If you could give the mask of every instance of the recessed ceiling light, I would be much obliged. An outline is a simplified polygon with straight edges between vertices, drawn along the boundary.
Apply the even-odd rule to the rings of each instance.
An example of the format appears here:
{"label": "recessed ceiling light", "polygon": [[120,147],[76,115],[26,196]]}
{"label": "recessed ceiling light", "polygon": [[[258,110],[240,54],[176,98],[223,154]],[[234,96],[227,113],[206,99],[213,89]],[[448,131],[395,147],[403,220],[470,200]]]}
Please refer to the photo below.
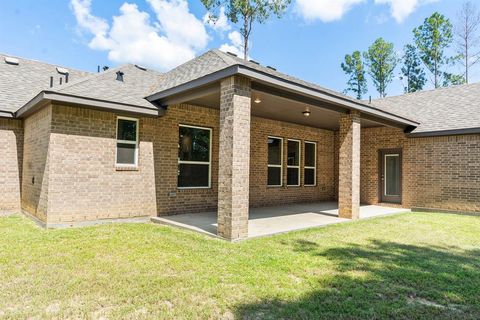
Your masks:
{"label": "recessed ceiling light", "polygon": [[306,117],[309,117],[310,115],[310,111],[308,107],[301,113]]}

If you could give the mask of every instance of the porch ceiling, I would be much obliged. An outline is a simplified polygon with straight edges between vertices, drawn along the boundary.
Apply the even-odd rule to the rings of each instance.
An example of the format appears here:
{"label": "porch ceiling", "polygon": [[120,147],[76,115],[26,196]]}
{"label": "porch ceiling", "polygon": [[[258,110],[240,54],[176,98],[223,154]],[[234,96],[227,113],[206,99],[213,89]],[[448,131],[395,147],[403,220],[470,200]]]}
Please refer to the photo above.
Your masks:
{"label": "porch ceiling", "polygon": [[[326,103],[318,102],[314,104],[303,101],[298,98],[292,99],[287,97],[278,92],[272,93],[266,91],[259,88],[260,90],[252,89],[252,116],[260,117],[275,120],[331,130],[337,130],[339,127],[339,120],[341,113],[348,112],[344,108]],[[200,96],[195,96],[191,99],[184,101],[187,103],[218,109],[220,102],[220,90],[206,90],[207,94]],[[378,122],[363,118],[361,122],[362,127],[376,127],[384,125]],[[310,112],[310,117],[305,117],[302,112],[308,108]],[[255,99],[260,99],[261,103],[254,103]]]}

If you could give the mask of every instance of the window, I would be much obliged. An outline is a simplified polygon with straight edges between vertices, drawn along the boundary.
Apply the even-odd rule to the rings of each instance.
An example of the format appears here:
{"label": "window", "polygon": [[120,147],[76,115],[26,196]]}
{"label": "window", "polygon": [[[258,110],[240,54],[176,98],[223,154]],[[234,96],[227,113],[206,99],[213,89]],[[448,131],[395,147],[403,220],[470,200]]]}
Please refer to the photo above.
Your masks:
{"label": "window", "polygon": [[316,184],[316,146],[317,146],[315,142],[305,142],[305,146],[304,173],[304,185],[307,186],[315,186]]}
{"label": "window", "polygon": [[179,129],[178,174],[178,188],[210,188],[211,172],[211,129],[207,128],[180,125]]}
{"label": "window", "polygon": [[282,176],[283,146],[283,139],[274,137],[268,137],[268,171],[267,186],[282,186]]}
{"label": "window", "polygon": [[117,117],[117,137],[116,164],[122,166],[137,166],[138,160],[138,119],[129,118],[123,117]]}
{"label": "window", "polygon": [[300,141],[296,140],[288,140],[287,147],[287,156],[288,154],[287,163],[287,186],[300,186]]}

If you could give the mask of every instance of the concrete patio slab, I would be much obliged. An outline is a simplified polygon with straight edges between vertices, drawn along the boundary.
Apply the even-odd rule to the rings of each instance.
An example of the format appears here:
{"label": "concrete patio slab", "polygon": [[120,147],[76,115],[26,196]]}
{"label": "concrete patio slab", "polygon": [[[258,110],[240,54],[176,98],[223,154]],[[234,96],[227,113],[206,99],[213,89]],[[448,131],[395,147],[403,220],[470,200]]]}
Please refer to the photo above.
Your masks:
{"label": "concrete patio slab", "polygon": [[[251,208],[249,212],[249,229],[248,238],[258,237],[321,226],[351,221],[351,220],[338,217],[338,204],[335,202],[319,202],[315,203],[308,203],[287,205],[259,208]],[[203,233],[212,236],[217,236],[217,212],[205,212],[203,213],[181,214],[180,215],[156,217],[152,218],[152,222],[179,227]],[[360,209],[360,219],[363,219],[411,211],[407,209],[387,207],[372,205],[362,205]]]}

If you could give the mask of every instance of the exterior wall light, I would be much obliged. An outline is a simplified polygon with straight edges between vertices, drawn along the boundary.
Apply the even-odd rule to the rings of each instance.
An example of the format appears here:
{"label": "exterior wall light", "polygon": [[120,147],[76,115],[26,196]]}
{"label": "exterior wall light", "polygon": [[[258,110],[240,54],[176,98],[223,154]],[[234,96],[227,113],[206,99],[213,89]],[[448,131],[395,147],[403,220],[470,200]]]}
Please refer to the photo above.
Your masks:
{"label": "exterior wall light", "polygon": [[254,103],[258,104],[261,103],[261,99],[257,97],[254,101]]}
{"label": "exterior wall light", "polygon": [[310,116],[310,112],[309,108],[306,108],[305,111],[302,112],[302,113],[305,117],[309,117]]}

